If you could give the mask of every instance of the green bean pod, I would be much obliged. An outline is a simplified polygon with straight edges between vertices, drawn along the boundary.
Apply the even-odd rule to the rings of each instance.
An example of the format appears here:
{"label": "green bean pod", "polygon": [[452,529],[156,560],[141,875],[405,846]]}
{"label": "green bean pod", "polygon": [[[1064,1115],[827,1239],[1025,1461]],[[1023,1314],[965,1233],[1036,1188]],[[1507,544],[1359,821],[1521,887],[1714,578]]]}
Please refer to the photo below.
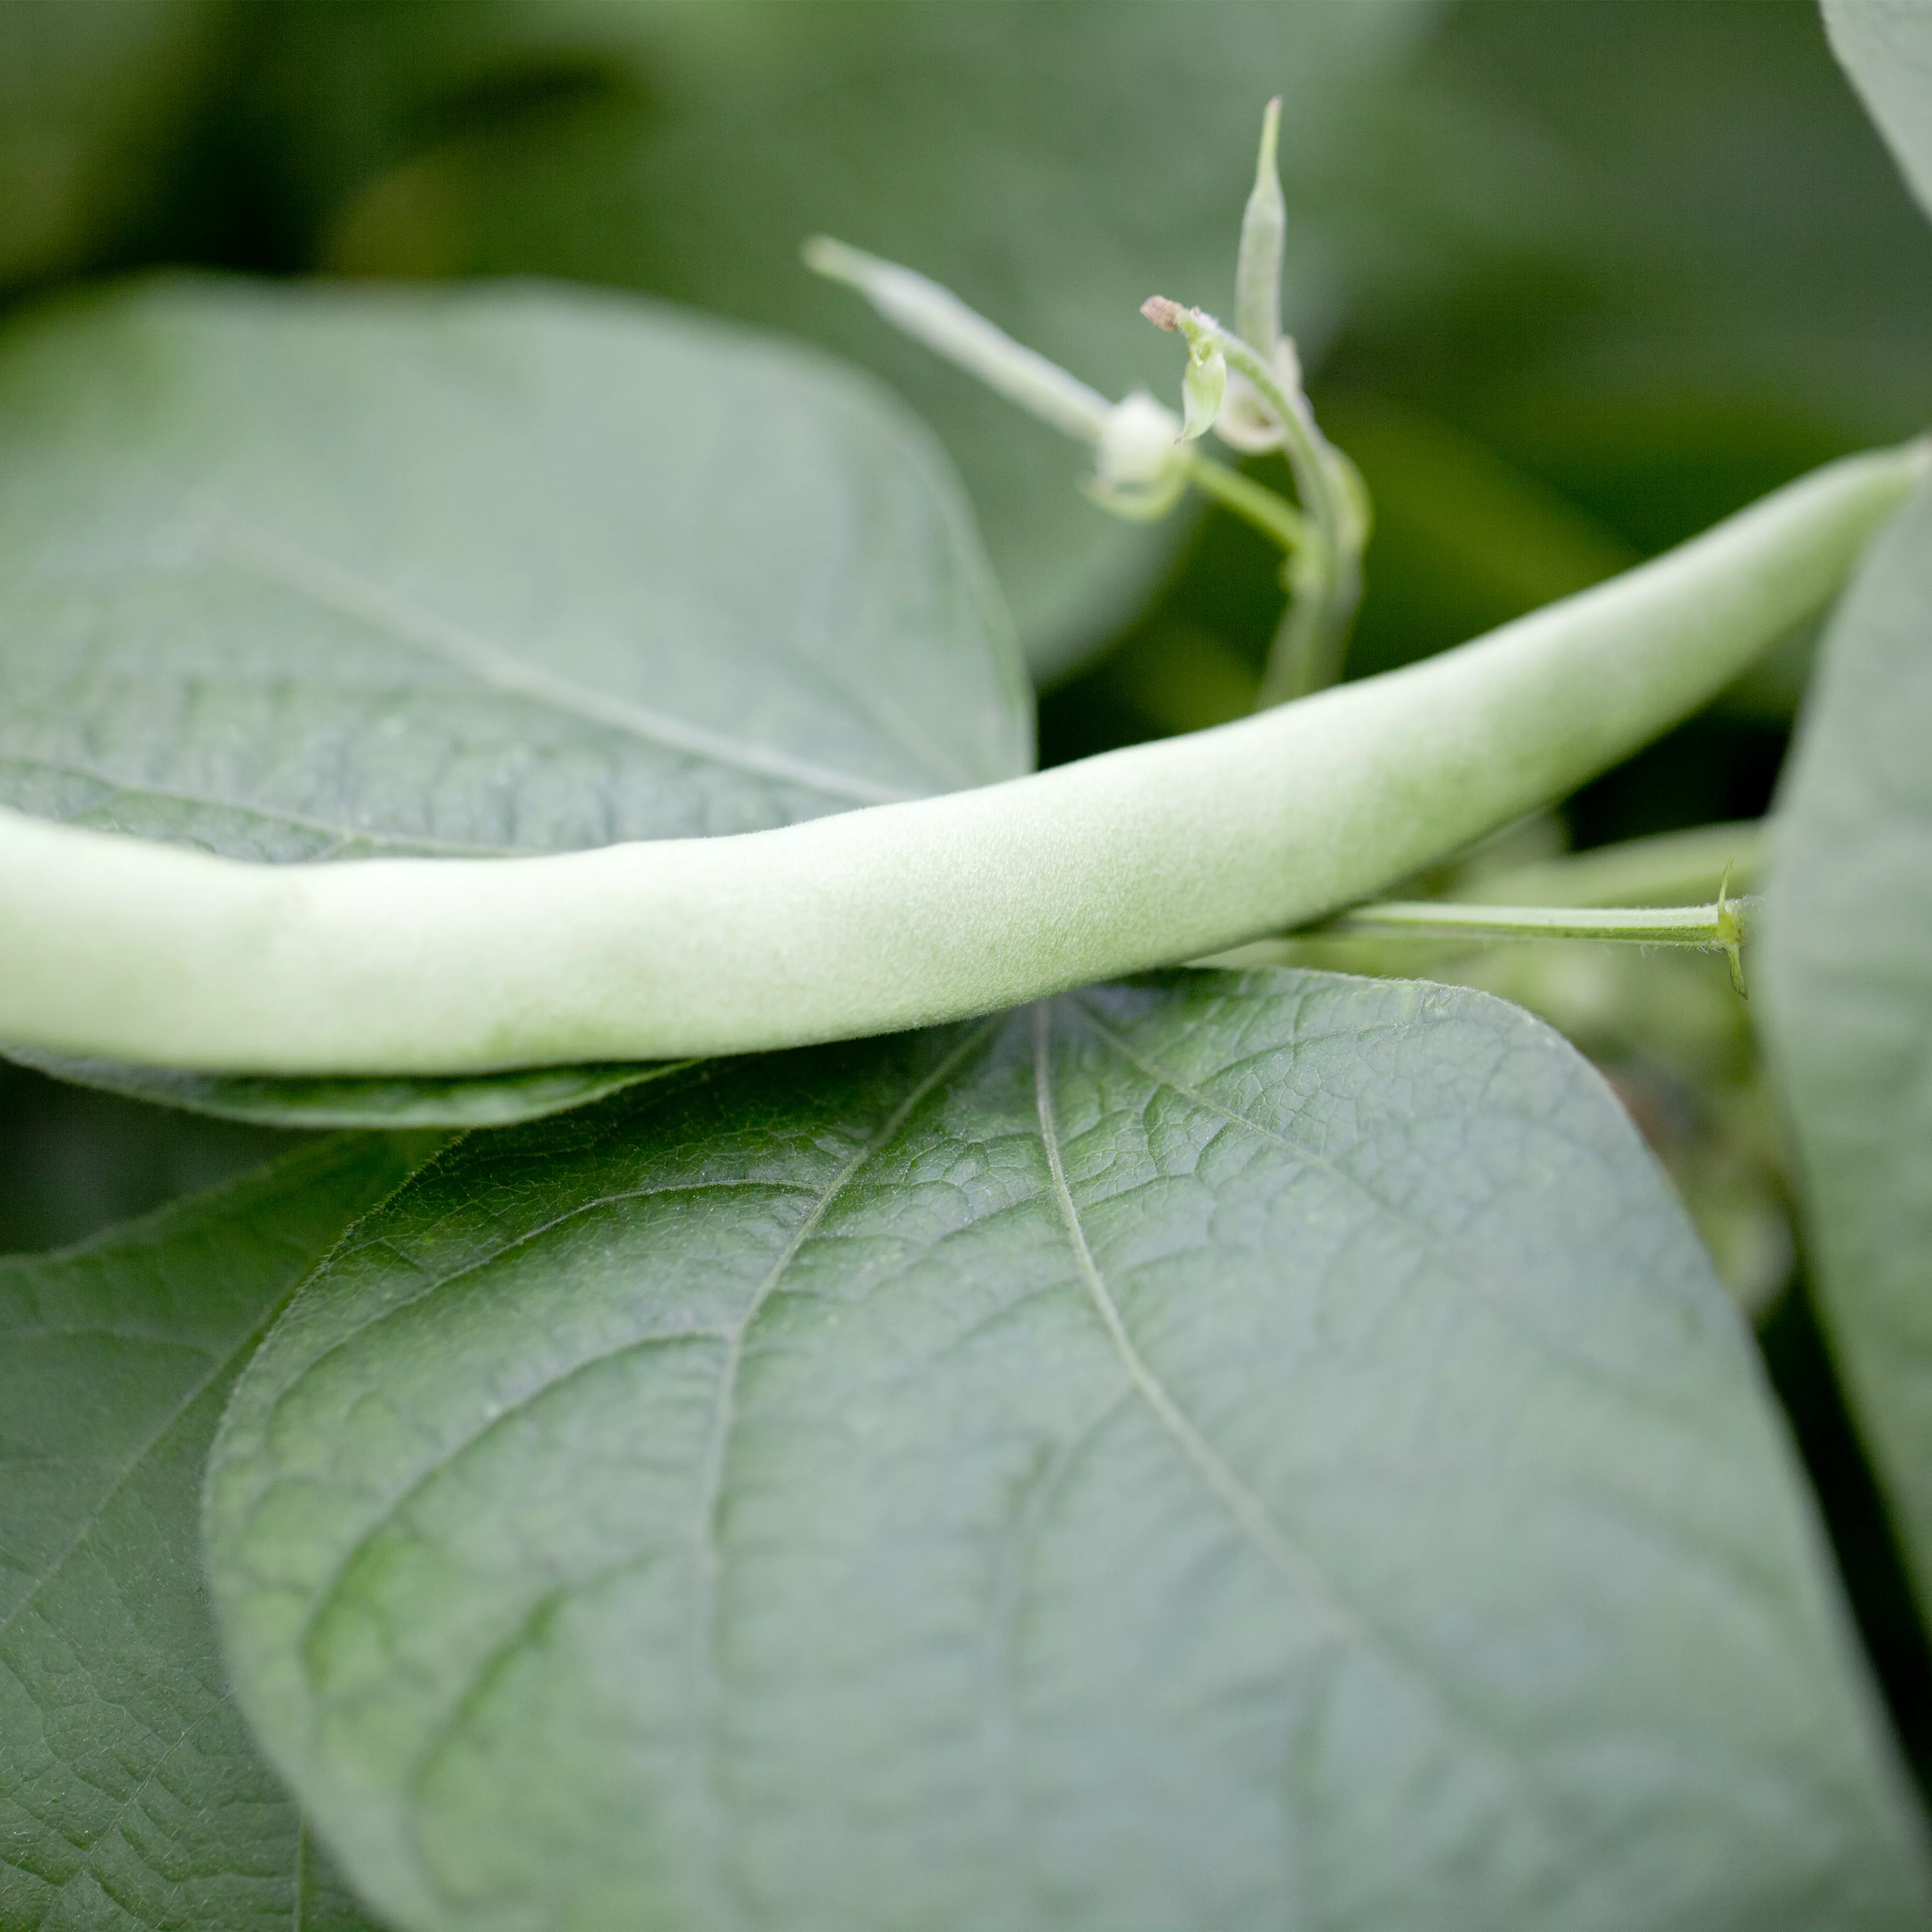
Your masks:
{"label": "green bean pod", "polygon": [[262,866],[0,812],[0,1040],[38,1048],[200,1070],[294,1074],[462,1073],[559,1063],[728,1053],[871,1034],[985,1012],[1095,980],[1204,955],[1333,914],[1588,779],[1699,707],[1773,638],[1830,598],[1879,524],[1930,466],[1925,444],[1834,463],[1660,558],[1439,656],[1213,730],[1126,749],[986,788],[736,836],[634,843],[549,857]]}

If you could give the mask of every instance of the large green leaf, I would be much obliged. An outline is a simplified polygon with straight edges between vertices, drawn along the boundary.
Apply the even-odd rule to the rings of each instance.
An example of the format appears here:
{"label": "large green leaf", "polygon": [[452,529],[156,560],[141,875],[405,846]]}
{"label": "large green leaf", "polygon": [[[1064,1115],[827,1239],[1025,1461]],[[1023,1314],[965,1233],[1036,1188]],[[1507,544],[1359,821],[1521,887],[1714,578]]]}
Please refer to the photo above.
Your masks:
{"label": "large green leaf", "polygon": [[196,1526],[202,1461],[234,1377],[282,1301],[351,1220],[401,1182],[420,1148],[372,1136],[328,1142],[81,1247],[43,1259],[0,1262],[0,1926],[11,1932],[139,1927],[224,1932],[360,1924],[305,1835],[295,1808],[258,1759],[229,1697],[200,1574]]}
{"label": "large green leaf", "polygon": [[1922,206],[1932,215],[1932,7],[1924,0],[1822,0],[1832,44],[1881,130]]}
{"label": "large green leaf", "polygon": [[[527,290],[405,296],[167,283],[52,310],[14,328],[0,351],[0,800],[43,814],[273,861],[411,852],[543,851],[640,838],[740,831],[1011,776],[1030,762],[1030,700],[964,506],[922,433],[864,384],[812,355],[630,299]],[[80,1076],[253,1118],[391,1124],[515,1119],[564,1105],[557,1078],[310,1094],[164,1083],[98,1067]],[[608,1088],[602,1070],[577,1078],[582,1093]]]}
{"label": "large green leaf", "polygon": [[544,1124],[469,1140],[382,1210],[314,1277],[244,1373],[210,1465],[210,1568],[242,1704],[360,1885],[414,1932],[533,1927],[1091,1932],[1906,1927],[1928,1905],[1917,1837],[1750,1347],[1666,1186],[1604,1087],[1558,1038],[1517,1010],[1460,990],[1269,972],[1169,976],[951,1029],[710,1067]]}
{"label": "large green leaf", "polygon": [[1019,677],[962,506],[920,433],[860,382],[805,354],[630,300],[530,290],[411,296],[166,282],[35,316],[0,343],[0,799],[32,812],[272,860],[406,852],[546,851],[641,838],[740,831],[1010,776],[1029,761]]}
{"label": "large green leaf", "polygon": [[1912,1564],[1922,1604],[1932,1616],[1932,490],[1923,490],[1874,548],[1828,634],[1779,814],[1762,939],[1764,1004],[1797,1136],[1826,1322]]}
{"label": "large green leaf", "polygon": [[[947,281],[1006,328],[1114,396],[1141,382],[1171,395],[1180,373],[1174,351],[1138,314],[1155,292],[1225,308],[1264,100],[1281,92],[1290,218],[1288,319],[1316,347],[1345,301],[1354,268],[1392,255],[1388,196],[1364,197],[1360,178],[1386,128],[1379,95],[1439,9],[1432,0],[1361,6],[1156,0],[1000,8],[970,4],[813,4],[604,7],[634,20],[641,86],[632,97],[493,125],[426,148],[345,208],[329,248],[336,264],[369,274],[537,271],[643,288],[813,338],[884,373],[937,427],[963,470],[1034,664],[1045,674],[1062,670],[1127,616],[1161,567],[1172,538],[1100,513],[1074,487],[1091,458],[891,332],[845,290],[817,284],[798,260],[805,236],[830,231]],[[398,28],[421,63],[421,22]]]}

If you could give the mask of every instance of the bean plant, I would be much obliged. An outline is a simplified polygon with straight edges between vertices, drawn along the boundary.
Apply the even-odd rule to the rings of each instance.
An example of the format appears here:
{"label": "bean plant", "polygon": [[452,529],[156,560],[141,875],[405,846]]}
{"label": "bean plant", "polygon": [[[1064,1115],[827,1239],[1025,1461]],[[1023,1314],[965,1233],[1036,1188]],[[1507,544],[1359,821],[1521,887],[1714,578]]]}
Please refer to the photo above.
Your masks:
{"label": "bean plant", "polygon": [[[1774,1069],[1796,1150],[1805,1240],[1832,1347],[1922,1610],[1932,1584],[1932,444],[1840,458],[1658,556],[1406,668],[1344,676],[1375,548],[1370,494],[1310,403],[1285,308],[1282,103],[1270,105],[1226,292],[1150,277],[1135,327],[1172,338],[1165,397],[1040,352],[861,234],[798,238],[828,298],[980,380],[981,447],[1042,424],[1083,450],[1082,582],[1100,583],[1114,535],[1211,500],[1270,546],[1282,610],[1251,716],[1038,770],[1028,663],[965,492],[919,417],[835,356],[692,310],[585,287],[136,279],[20,310],[0,342],[0,1038],[20,1066],[208,1120],[310,1132],[275,1158],[62,1250],[0,1260],[0,1928],[330,1928],[332,1932],[1452,1932],[1911,1928],[1932,1916],[1927,1826],[1745,1318],[1631,1116],[1589,1060],[1525,1006],[1430,974],[1472,940],[1720,956]],[[1828,610],[1796,752],[1771,820],[1510,870],[1468,859],[1670,730]],[[1919,200],[1932,213],[1932,4],[1826,0],[1832,43]],[[1075,635],[1079,598],[1036,572],[1026,607]]]}

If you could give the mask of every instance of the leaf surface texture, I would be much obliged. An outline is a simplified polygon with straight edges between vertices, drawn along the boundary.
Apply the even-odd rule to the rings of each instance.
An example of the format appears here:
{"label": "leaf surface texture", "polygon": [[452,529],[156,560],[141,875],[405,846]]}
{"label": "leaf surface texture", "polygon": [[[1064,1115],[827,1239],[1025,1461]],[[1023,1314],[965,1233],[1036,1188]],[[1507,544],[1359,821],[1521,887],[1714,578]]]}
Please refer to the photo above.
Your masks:
{"label": "leaf surface texture", "polygon": [[278,1308],[352,1218],[400,1184],[423,1146],[369,1136],[332,1140],[62,1254],[0,1262],[0,1927],[10,1932],[180,1928],[206,1932],[363,1927],[281,1787],[262,1764],[228,1694],[201,1574],[197,1518],[203,1459],[236,1374]]}
{"label": "leaf surface texture", "polygon": [[358,1882],[406,1928],[1756,1928],[1901,1925],[1924,1907],[1918,1846],[1750,1346],[1663,1180],[1600,1082],[1554,1034],[1500,1002],[1446,988],[1269,973],[1174,975],[952,1029],[707,1067],[549,1121],[466,1142],[369,1220],[304,1291],[245,1374],[210,1467],[212,1570],[244,1705]]}

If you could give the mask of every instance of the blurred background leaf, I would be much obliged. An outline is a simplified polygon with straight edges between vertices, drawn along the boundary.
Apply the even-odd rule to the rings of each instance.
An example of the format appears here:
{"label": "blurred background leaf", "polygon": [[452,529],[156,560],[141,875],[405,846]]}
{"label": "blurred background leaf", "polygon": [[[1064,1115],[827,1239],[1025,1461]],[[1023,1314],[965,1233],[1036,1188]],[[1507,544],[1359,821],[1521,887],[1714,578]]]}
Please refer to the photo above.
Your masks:
{"label": "blurred background leaf", "polygon": [[1175,356],[1137,314],[1156,287],[1220,306],[1231,298],[1232,244],[1266,94],[1287,94],[1290,323],[1318,344],[1344,313],[1359,256],[1407,260],[1381,231],[1376,166],[1348,165],[1383,150],[1366,140],[1392,74],[1408,64],[1437,0],[1382,0],[1352,7],[1250,0],[1137,5],[761,4],[607,6],[593,17],[607,31],[628,20],[635,50],[607,86],[574,88],[432,140],[340,200],[316,238],[320,262],[346,274],[542,272],[637,287],[818,339],[885,374],[936,424],[963,470],[1036,672],[1051,678],[1090,652],[1132,612],[1172,548],[1175,532],[1121,524],[1075,494],[1084,453],[1016,414],[802,269],[800,240],[822,230],[922,268],[1108,394],[1177,385]]}
{"label": "blurred background leaf", "polygon": [[[1430,272],[1378,278],[1366,264],[1313,387],[1322,418],[1364,470],[1378,511],[1352,668],[1362,674],[1422,656],[1668,546],[1815,463],[1932,422],[1932,236],[1833,61],[1807,0],[1681,0],[1666,8],[1637,0],[1467,0],[1447,17],[1402,80],[1408,100],[1432,102],[1433,126],[1480,127],[1484,153],[1514,159],[1482,183],[1493,200],[1482,248],[1460,244],[1412,201],[1404,210]],[[1691,728],[1687,742],[1706,782],[1667,776],[1676,801],[1604,809],[1586,796],[1580,831],[1588,843],[1763,808],[1804,668],[1802,650]],[[1204,635],[1258,666],[1279,601],[1260,542],[1210,522],[1130,635],[1128,666],[1150,630]],[[1105,666],[1046,705],[1046,754],[1175,728]],[[1423,118],[1409,107],[1401,117],[1420,141]],[[1428,165],[1460,165],[1439,146]]]}
{"label": "blurred background leaf", "polygon": [[1932,26],[1918,0],[1821,0],[1831,42],[1852,83],[1881,129],[1912,190],[1929,214],[1932,214]]}
{"label": "blurred background leaf", "polygon": [[214,69],[212,55],[227,23],[217,0],[114,0],[114,4],[70,4],[70,0],[10,0],[0,10],[0,290],[141,256],[156,247],[163,213],[183,168],[188,140]]}

